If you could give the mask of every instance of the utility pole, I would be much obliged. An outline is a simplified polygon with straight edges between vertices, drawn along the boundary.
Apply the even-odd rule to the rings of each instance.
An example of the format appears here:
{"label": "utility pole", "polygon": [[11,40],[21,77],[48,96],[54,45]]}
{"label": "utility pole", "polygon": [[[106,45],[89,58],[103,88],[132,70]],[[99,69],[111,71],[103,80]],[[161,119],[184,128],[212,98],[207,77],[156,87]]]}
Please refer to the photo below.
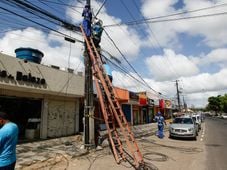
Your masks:
{"label": "utility pole", "polygon": [[187,105],[184,99],[184,95],[183,97],[183,101],[185,113],[187,110]]}
{"label": "utility pole", "polygon": [[180,100],[180,92],[178,86],[178,81],[180,80],[176,80],[176,85],[177,93],[178,107],[179,111],[181,111]]}
{"label": "utility pole", "polygon": [[[94,107],[93,100],[94,102],[93,95],[93,88],[92,69],[92,63],[88,53],[88,49],[87,48],[85,44],[84,58],[85,70],[85,91],[84,110],[84,145],[86,149],[95,145],[94,134],[95,134],[94,131],[95,127],[94,126],[94,119],[90,117],[93,116],[94,112]],[[86,0],[86,4],[90,6],[90,0]]]}

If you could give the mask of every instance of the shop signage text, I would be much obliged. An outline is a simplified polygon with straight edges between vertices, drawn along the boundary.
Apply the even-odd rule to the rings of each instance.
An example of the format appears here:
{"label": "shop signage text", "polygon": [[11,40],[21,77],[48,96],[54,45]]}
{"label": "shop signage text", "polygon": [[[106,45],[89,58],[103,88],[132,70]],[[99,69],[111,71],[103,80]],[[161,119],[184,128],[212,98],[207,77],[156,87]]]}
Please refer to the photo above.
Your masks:
{"label": "shop signage text", "polygon": [[44,78],[41,78],[30,75],[32,74],[30,72],[28,75],[24,74],[21,72],[17,71],[16,78],[17,81],[22,81],[34,83],[39,84],[43,84],[41,85],[46,84],[46,82]]}
{"label": "shop signage text", "polygon": [[[42,85],[46,84],[46,80],[43,78],[36,77],[31,75],[31,73],[27,74],[23,74],[22,72],[18,71],[16,73],[16,79],[17,81],[21,81],[33,83],[40,84]],[[0,70],[0,77],[5,78],[7,78],[13,80],[15,79],[14,76],[13,76],[10,74],[6,72],[8,71],[4,70]]]}

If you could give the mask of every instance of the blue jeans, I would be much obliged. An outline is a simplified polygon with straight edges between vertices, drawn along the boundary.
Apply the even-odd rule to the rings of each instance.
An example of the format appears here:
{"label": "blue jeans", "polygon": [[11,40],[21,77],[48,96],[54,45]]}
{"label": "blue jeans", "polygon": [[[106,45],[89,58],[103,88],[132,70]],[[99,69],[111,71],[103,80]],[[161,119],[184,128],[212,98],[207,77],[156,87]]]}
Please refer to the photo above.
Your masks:
{"label": "blue jeans", "polygon": [[84,19],[82,24],[83,26],[84,31],[87,37],[90,37],[91,35],[91,22],[85,19]]}
{"label": "blue jeans", "polygon": [[158,125],[158,136],[159,138],[163,138],[164,137],[163,130],[164,129],[164,125]]}

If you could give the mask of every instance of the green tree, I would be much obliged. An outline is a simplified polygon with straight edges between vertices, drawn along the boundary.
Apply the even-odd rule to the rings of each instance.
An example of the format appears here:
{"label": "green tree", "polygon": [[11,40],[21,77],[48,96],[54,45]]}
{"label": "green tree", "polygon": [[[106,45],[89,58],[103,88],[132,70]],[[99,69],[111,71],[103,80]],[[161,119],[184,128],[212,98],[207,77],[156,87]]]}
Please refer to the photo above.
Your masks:
{"label": "green tree", "polygon": [[208,110],[215,111],[216,114],[221,111],[221,96],[219,95],[216,97],[213,96],[208,98],[208,103],[209,101],[207,108]]}
{"label": "green tree", "polygon": [[220,97],[221,107],[221,111],[227,113],[227,94],[225,94],[225,95]]}

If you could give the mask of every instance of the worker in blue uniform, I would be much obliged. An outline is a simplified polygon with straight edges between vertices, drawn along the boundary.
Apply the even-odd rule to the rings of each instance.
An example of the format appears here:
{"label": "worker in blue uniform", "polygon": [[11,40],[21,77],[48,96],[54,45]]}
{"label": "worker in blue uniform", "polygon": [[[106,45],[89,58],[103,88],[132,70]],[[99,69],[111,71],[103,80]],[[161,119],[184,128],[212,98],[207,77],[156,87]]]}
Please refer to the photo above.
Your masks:
{"label": "worker in blue uniform", "polygon": [[158,131],[156,135],[160,138],[163,138],[164,136],[163,129],[164,131],[164,123],[166,125],[165,119],[164,118],[161,113],[162,112],[158,112],[154,119],[157,123],[158,127]]}
{"label": "worker in blue uniform", "polygon": [[93,25],[92,26],[92,38],[94,43],[96,47],[96,48],[100,48],[100,47],[99,43],[101,42],[101,38],[103,30],[102,24],[104,23],[99,19],[96,19]]}
{"label": "worker in blue uniform", "polygon": [[83,10],[82,15],[84,17],[82,25],[85,33],[87,37],[90,37],[91,35],[91,27],[92,17],[92,13],[90,7],[90,5],[86,4]]}

